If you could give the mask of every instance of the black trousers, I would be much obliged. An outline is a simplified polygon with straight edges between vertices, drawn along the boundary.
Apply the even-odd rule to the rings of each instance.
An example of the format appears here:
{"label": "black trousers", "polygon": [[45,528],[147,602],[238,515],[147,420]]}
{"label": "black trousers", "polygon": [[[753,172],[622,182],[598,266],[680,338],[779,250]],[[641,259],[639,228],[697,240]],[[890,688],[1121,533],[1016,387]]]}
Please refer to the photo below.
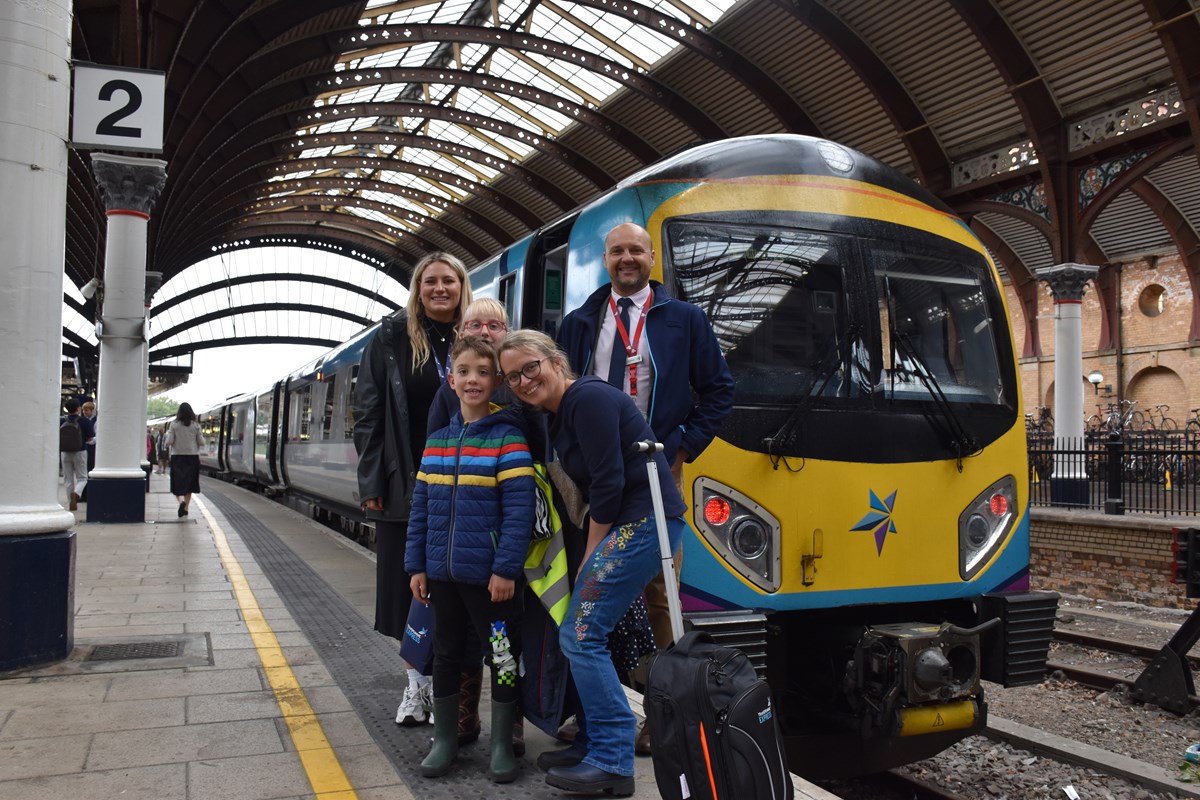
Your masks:
{"label": "black trousers", "polygon": [[[514,598],[500,603],[492,603],[488,588],[476,585],[430,580],[429,585],[430,600],[433,606],[436,625],[433,644],[434,660],[432,681],[434,698],[459,694],[461,672],[472,669],[479,663],[476,653],[481,645],[491,671],[492,701],[503,703],[519,700],[518,667],[521,651],[521,613],[522,583],[518,582]],[[463,635],[472,630],[476,636]]]}

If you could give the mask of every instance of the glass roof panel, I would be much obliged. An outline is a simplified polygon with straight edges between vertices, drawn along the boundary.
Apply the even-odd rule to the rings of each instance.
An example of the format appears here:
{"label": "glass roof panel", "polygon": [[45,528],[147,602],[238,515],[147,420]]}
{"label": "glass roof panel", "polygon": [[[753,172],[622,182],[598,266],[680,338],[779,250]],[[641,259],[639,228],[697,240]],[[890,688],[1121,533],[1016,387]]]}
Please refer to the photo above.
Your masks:
{"label": "glass roof panel", "polygon": [[[677,36],[656,26],[641,25],[607,10],[560,0],[369,0],[359,24],[364,28],[390,26],[386,39],[375,39],[358,51],[349,50],[335,69],[347,73],[316,105],[322,115],[298,135],[368,129],[400,131],[468,147],[484,156],[448,153],[408,146],[375,145],[305,148],[298,158],[380,156],[379,170],[349,167],[340,171],[352,175],[373,172],[375,178],[459,202],[481,182],[493,181],[508,163],[528,158],[545,141],[554,139],[576,121],[573,113],[536,105],[524,97],[460,83],[374,83],[367,71],[392,67],[445,69],[494,76],[590,107],[601,104],[622,87],[623,76],[650,68],[677,46]],[[508,49],[495,43],[416,41],[393,28],[418,24],[466,25],[517,30],[596,54],[620,66],[621,75],[605,67],[594,73],[572,59],[559,60],[538,49]],[[512,127],[506,132],[421,115],[396,118],[335,116],[332,107],[407,100],[475,113]],[[717,21],[735,0],[643,0],[641,4],[694,29]],[[370,191],[364,196],[397,206],[396,219],[407,219],[407,211],[423,216],[441,211],[412,199]],[[445,188],[435,178],[385,169],[391,158],[440,170],[461,178]],[[375,210],[346,208],[346,212],[395,226],[398,222]],[[278,181],[310,176],[311,172],[299,171],[272,179]]]}

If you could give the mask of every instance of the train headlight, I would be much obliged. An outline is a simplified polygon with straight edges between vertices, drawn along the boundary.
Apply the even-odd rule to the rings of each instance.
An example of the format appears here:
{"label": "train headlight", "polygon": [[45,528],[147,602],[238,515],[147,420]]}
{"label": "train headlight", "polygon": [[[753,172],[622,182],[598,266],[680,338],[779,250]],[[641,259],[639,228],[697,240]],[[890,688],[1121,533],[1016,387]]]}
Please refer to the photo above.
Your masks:
{"label": "train headlight", "polygon": [[777,519],[749,497],[708,477],[701,477],[694,482],[694,497],[695,519],[700,536],[736,571],[756,586],[768,592],[774,592],[779,589],[781,577],[780,525]]}
{"label": "train headlight", "polygon": [[1013,528],[1015,520],[1016,482],[1011,474],[995,482],[974,499],[960,515],[958,523],[960,560],[960,575],[964,581],[973,578],[1000,548]]}

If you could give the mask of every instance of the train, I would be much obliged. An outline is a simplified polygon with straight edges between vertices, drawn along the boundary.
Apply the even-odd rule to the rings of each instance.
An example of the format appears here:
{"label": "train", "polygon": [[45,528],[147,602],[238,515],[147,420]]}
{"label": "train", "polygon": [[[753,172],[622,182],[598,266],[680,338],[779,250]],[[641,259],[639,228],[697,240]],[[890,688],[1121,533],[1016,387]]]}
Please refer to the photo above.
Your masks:
{"label": "train", "polygon": [[[706,312],[735,379],[735,406],[712,445],[684,469],[682,485],[693,530],[683,543],[681,594],[687,623],[745,651],[769,684],[793,772],[817,778],[869,773],[926,758],[987,726],[987,685],[1024,686],[1042,680],[1059,597],[1031,589],[1028,466],[1013,334],[996,266],[969,226],[929,192],[880,161],[832,141],[780,133],[696,144],[645,168],[584,205],[469,270],[474,293],[501,301],[513,324],[556,333],[564,315],[609,280],[602,259],[606,231],[630,220],[649,230],[657,257],[653,278]],[[369,544],[371,530],[358,511],[352,401],[359,361],[376,325],[259,392],[239,396],[200,415],[209,446],[201,461],[207,471],[276,493]]]}

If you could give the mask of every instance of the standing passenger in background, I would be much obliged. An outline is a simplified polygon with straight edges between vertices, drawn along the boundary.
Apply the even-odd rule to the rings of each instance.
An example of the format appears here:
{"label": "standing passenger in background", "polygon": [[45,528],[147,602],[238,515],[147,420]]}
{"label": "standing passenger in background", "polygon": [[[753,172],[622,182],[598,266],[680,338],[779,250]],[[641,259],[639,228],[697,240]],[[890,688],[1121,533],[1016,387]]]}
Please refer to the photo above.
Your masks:
{"label": "standing passenger in background", "polygon": [[170,425],[166,439],[171,452],[170,463],[170,492],[179,499],[178,517],[187,517],[192,494],[200,492],[199,477],[199,452],[206,444],[194,411],[188,403],[182,403],[179,407],[176,418]]}
{"label": "standing passenger in background", "polygon": [[[358,457],[358,485],[361,507],[376,528],[377,569],[375,630],[400,641],[403,634],[412,600],[409,575],[404,571],[406,534],[416,473],[427,436],[426,424],[432,400],[449,373],[449,353],[455,337],[455,328],[472,297],[464,266],[458,258],[446,253],[431,253],[414,267],[407,307],[383,319],[381,325],[364,350],[354,393],[354,442]],[[396,724],[411,726],[427,723],[433,699],[428,678],[406,664],[408,684],[396,715]]]}

